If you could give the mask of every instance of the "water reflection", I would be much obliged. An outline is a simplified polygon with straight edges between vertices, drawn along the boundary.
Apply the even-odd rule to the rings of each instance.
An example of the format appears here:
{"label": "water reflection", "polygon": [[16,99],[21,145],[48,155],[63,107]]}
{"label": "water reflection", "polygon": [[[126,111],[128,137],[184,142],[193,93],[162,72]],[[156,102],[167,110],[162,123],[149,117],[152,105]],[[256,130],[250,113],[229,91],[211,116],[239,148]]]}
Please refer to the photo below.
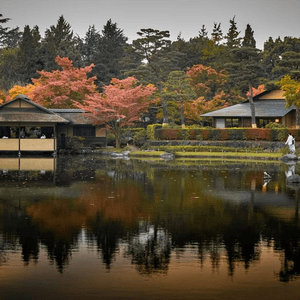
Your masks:
{"label": "water reflection", "polygon": [[[243,165],[206,162],[145,162],[137,160],[114,160],[83,156],[52,158],[46,161],[38,160],[24,161],[0,160],[0,267],[9,264],[11,254],[19,252],[25,265],[36,264],[41,260],[41,253],[46,250],[48,262],[55,265],[59,273],[64,273],[67,266],[72,265],[72,257],[86,246],[91,252],[86,251],[86,256],[91,256],[94,250],[98,253],[96,260],[100,260],[109,273],[121,256],[133,265],[138,274],[145,276],[167,275],[172,264],[172,255],[181,260],[188,254],[194,257],[196,263],[203,267],[209,265],[212,271],[217,271],[226,265],[228,275],[233,278],[237,269],[242,265],[245,270],[249,270],[263,260],[264,252],[268,249],[280,254],[280,268],[274,274],[279,281],[288,282],[297,278],[300,274],[299,194],[300,184],[286,184],[285,177],[290,167],[280,163]],[[263,177],[264,170],[273,178],[266,183]],[[298,165],[293,165],[294,172],[298,173]],[[274,277],[273,271],[268,277]]]}

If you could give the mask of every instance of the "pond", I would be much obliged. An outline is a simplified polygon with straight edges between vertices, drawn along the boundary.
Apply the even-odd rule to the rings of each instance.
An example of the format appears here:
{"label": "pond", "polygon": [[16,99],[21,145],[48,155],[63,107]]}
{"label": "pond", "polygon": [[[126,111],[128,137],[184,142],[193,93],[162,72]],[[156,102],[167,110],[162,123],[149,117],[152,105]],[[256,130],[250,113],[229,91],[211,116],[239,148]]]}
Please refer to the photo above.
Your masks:
{"label": "pond", "polygon": [[[300,166],[285,164],[277,161],[261,162],[248,162],[213,160],[177,160],[168,162],[162,160],[114,159],[89,155],[52,158],[0,158],[0,299],[219,299],[298,299],[300,292],[300,260],[299,185],[286,184],[286,177],[291,170],[300,173]],[[269,173],[272,179],[264,180],[263,172]]]}

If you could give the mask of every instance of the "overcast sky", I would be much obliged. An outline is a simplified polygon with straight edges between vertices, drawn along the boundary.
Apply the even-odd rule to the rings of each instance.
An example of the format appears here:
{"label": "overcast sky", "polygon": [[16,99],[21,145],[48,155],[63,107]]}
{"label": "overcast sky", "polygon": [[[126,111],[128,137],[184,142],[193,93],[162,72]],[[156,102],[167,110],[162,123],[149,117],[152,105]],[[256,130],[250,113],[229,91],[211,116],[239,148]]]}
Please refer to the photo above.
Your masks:
{"label": "overcast sky", "polygon": [[253,29],[258,48],[262,49],[264,43],[270,36],[274,38],[287,36],[300,37],[300,0],[220,0],[151,0],[147,1],[141,0],[86,0],[80,1],[68,0],[0,0],[0,14],[11,19],[6,25],[12,28],[19,26],[22,31],[25,25],[33,26],[38,25],[42,36],[47,28],[56,24],[62,14],[66,21],[71,25],[73,32],[83,38],[88,29],[89,25],[94,25],[98,31],[102,30],[108,19],[112,19],[130,40],[137,38],[136,32],[143,28],[151,28],[161,30],[169,30],[171,34],[171,39],[175,40],[179,33],[186,40],[196,36],[204,23],[210,36],[214,22],[220,23],[224,36],[227,32],[229,27],[229,20],[234,17],[241,37],[244,36],[246,25],[250,24]]}

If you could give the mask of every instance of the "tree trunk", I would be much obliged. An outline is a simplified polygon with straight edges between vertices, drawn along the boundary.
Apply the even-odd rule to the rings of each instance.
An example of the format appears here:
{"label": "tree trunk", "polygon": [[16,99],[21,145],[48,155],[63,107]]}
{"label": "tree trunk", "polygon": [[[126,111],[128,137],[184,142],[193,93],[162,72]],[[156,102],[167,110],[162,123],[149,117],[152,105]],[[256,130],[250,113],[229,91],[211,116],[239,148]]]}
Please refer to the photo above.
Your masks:
{"label": "tree trunk", "polygon": [[169,123],[168,112],[166,102],[164,99],[161,99],[163,110],[163,126],[168,124]]}
{"label": "tree trunk", "polygon": [[120,126],[118,121],[116,121],[114,125],[115,136],[116,140],[116,148],[120,148],[120,143],[121,137]]}
{"label": "tree trunk", "polygon": [[253,84],[249,83],[249,87],[250,95],[249,99],[251,114],[251,120],[252,128],[257,128],[256,122],[255,109],[255,105],[253,99],[253,92],[252,85]]}
{"label": "tree trunk", "polygon": [[184,110],[184,106],[182,101],[181,103],[180,113],[181,119],[181,124],[182,128],[185,128],[185,123]]}
{"label": "tree trunk", "polygon": [[[163,126],[169,124],[169,120],[167,106],[166,101],[162,98],[164,97],[161,97],[161,101],[163,110],[163,124],[162,124]],[[160,93],[161,93],[163,89],[162,90],[162,85],[161,83],[157,84],[159,85],[159,89]]]}

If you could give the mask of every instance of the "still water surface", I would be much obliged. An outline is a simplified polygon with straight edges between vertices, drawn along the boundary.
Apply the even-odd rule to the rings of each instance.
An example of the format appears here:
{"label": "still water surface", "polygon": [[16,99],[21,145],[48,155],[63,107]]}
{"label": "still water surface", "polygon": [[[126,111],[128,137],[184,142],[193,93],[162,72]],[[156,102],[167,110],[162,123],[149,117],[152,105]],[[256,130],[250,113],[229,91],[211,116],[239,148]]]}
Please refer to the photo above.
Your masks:
{"label": "still water surface", "polygon": [[[286,173],[294,168],[300,174],[300,166],[290,166],[278,162],[262,163],[246,163],[215,161],[184,161],[166,162],[158,160],[114,160],[91,156],[51,158],[0,158],[0,299],[256,299],[300,299],[300,224],[298,218],[299,192],[300,185],[286,185]],[[263,170],[272,175],[271,181],[263,181]]]}

